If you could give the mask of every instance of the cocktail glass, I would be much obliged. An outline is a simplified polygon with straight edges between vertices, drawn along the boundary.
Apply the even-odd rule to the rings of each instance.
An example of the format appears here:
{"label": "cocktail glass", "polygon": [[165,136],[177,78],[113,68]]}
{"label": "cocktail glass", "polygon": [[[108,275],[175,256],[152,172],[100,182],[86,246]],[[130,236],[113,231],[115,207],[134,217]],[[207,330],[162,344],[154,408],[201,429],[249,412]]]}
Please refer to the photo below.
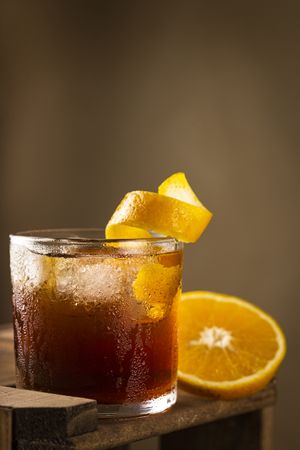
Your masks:
{"label": "cocktail glass", "polygon": [[131,416],[164,411],[176,402],[177,354],[177,302],[181,287],[182,253],[182,244],[173,238],[157,237],[147,239],[105,240],[98,229],[64,229],[23,232],[10,236],[11,273],[13,292],[13,305],[17,387],[88,398],[97,399],[99,413],[104,416]]}

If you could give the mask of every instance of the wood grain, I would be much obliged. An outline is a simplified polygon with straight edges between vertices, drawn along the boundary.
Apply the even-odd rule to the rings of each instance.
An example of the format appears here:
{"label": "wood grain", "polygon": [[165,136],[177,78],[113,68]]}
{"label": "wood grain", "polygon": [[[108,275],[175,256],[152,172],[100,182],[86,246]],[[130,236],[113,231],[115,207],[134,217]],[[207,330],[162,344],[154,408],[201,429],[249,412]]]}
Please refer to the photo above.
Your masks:
{"label": "wood grain", "polygon": [[[268,388],[251,397],[232,401],[225,401],[205,400],[191,394],[179,390],[179,397],[177,403],[168,411],[162,414],[132,419],[112,420],[99,420],[98,427],[96,431],[85,436],[77,436],[71,440],[75,448],[79,450],[87,448],[93,450],[110,448],[153,436],[161,435],[201,425],[221,419],[234,416],[261,409],[269,405],[273,405],[275,400],[275,387],[272,383]],[[88,448],[84,446],[88,444]]]}
{"label": "wood grain", "polygon": [[15,365],[14,352],[13,333],[12,324],[2,325],[0,327],[0,385],[10,386],[15,384]]}
{"label": "wood grain", "polygon": [[0,408],[0,450],[11,450],[12,446],[13,424],[13,417],[12,410],[9,408]]}
{"label": "wood grain", "polygon": [[13,412],[14,430],[14,439],[29,439],[41,438],[46,439],[50,438],[57,439],[73,436],[95,430],[97,427],[97,406],[96,401],[87,399],[72,397],[33,391],[12,388],[0,386],[0,409],[4,408],[6,409],[10,408]]}
{"label": "wood grain", "polygon": [[161,446],[160,450],[181,450],[185,448],[189,450],[205,449],[206,450],[261,450],[260,443],[260,436],[261,432],[260,421],[260,411],[254,411],[248,413],[204,424],[200,427],[195,427],[162,436],[161,441]]}

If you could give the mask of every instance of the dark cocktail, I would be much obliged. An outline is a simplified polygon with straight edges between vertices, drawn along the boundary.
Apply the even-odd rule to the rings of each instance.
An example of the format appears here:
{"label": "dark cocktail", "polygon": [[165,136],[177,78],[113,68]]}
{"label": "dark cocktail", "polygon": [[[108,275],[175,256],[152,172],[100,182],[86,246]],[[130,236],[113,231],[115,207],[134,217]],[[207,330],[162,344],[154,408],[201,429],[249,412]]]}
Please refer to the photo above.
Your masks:
{"label": "dark cocktail", "polygon": [[99,230],[51,230],[49,231],[29,232],[11,236],[11,268],[13,291],[15,343],[18,387],[96,399],[99,404],[99,412],[105,415],[133,415],[163,411],[176,401],[177,351],[177,300],[181,289],[182,244],[172,238],[160,238],[111,241],[99,238]]}

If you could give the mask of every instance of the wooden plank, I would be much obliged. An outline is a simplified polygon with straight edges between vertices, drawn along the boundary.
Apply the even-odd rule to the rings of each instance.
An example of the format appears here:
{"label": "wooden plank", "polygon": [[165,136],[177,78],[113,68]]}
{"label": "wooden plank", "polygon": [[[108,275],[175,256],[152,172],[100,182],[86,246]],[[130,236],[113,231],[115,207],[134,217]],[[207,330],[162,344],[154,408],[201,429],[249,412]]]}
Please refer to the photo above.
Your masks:
{"label": "wooden plank", "polygon": [[[275,386],[271,384],[268,388],[251,397],[233,401],[220,401],[204,400],[190,394],[181,392],[177,404],[166,413],[151,416],[128,419],[102,419],[98,421],[98,425],[95,431],[85,433],[82,428],[75,433],[83,433],[70,437],[71,433],[62,428],[58,434],[56,427],[62,427],[61,421],[65,420],[63,416],[57,416],[54,411],[42,416],[45,412],[38,407],[39,414],[35,415],[23,413],[15,415],[16,419],[18,444],[16,448],[31,450],[47,448],[56,449],[64,449],[91,450],[112,448],[150,437],[169,433],[215,421],[223,418],[237,416],[253,410],[259,410],[274,403],[275,397]],[[75,400],[82,400],[63,396],[18,390],[11,388],[0,388],[25,393],[37,394],[48,397],[51,407],[58,401],[53,397],[62,397],[73,405]],[[28,399],[19,403],[26,409]],[[32,426],[34,422],[34,431]]]}
{"label": "wooden plank", "polygon": [[[69,450],[74,449],[72,442],[68,439],[66,440],[35,440],[33,441],[21,440],[14,444],[14,450]],[[129,450],[130,446],[125,445],[124,446],[116,447],[112,450]],[[83,450],[90,450],[90,446],[86,446]]]}
{"label": "wooden plank", "polygon": [[12,410],[9,408],[0,408],[0,449],[3,450],[11,450],[12,448],[12,443],[13,435],[12,437],[13,429],[13,422]]}
{"label": "wooden plank", "polygon": [[261,409],[275,403],[275,387],[272,383],[264,390],[250,397],[233,401],[225,401],[205,400],[191,394],[181,391],[177,403],[168,411],[164,413],[150,416],[131,419],[104,419],[100,420],[96,432],[88,433],[84,436],[77,436],[71,439],[75,449],[80,450],[88,449],[92,450],[101,449],[106,449],[154,436],[165,434],[225,418],[234,416]]}
{"label": "wooden plank", "polygon": [[14,352],[13,333],[13,329],[11,324],[6,325],[1,325],[0,328],[0,385],[11,386],[15,384],[15,365]]}
{"label": "wooden plank", "polygon": [[196,427],[191,428],[162,436],[161,441],[160,450],[180,450],[186,447],[190,450],[204,449],[223,450],[272,450],[273,434],[273,426],[274,406],[269,406],[263,409],[221,420],[216,421]]}
{"label": "wooden plank", "polygon": [[181,450],[184,448],[191,450],[205,449],[222,450],[261,450],[260,443],[260,435],[261,431],[260,426],[260,411],[255,411],[202,425],[162,436],[160,450]]}
{"label": "wooden plank", "polygon": [[14,440],[22,439],[33,440],[37,438],[46,439],[60,439],[92,431],[97,428],[97,406],[96,401],[87,399],[59,395],[0,386],[0,408],[11,408],[13,411],[14,431]]}
{"label": "wooden plank", "polygon": [[14,442],[14,450],[69,450],[74,448],[71,446],[71,442],[67,439],[56,439],[52,440],[44,439],[29,440],[23,439]]}
{"label": "wooden plank", "polygon": [[261,449],[264,450],[272,450],[273,448],[274,425],[274,406],[268,406],[261,411],[261,430],[262,428],[261,437]]}
{"label": "wooden plank", "polygon": [[[196,427],[188,428],[175,432],[161,436],[161,443],[160,450],[181,450],[186,447],[190,450],[206,449],[221,450],[271,450],[271,447],[267,447],[272,439],[272,430],[266,425],[265,412],[267,410],[269,414],[274,407],[268,407],[264,410],[258,410],[218,420],[208,423],[203,423]],[[50,449],[54,450],[67,449],[87,450],[106,449],[113,448],[116,450],[127,450],[126,444],[115,448],[114,443],[120,440],[119,432],[120,428],[116,426],[116,422],[121,423],[125,429],[129,422],[134,422],[137,429],[145,419],[150,427],[149,418],[139,418],[110,421],[110,429],[113,424],[115,437],[108,443],[108,435],[104,433],[104,424],[99,424],[98,431],[94,433],[89,433],[79,437],[67,439],[54,439],[20,440],[16,448],[19,450],[37,450]],[[154,417],[160,420],[163,415],[159,415]],[[131,429],[130,434],[130,440],[133,437]],[[153,427],[152,432],[157,433]],[[103,420],[99,422],[108,422]]]}

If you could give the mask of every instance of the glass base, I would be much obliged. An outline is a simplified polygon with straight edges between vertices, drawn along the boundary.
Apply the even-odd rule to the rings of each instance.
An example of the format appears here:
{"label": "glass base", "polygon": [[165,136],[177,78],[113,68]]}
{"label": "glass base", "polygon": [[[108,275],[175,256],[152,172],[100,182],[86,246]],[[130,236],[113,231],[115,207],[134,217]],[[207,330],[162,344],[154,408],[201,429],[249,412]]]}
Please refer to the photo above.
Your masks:
{"label": "glass base", "polygon": [[176,402],[177,396],[177,390],[175,386],[171,391],[157,398],[138,403],[129,403],[109,405],[102,404],[98,404],[98,418],[112,418],[131,417],[151,414],[160,413],[170,408]]}

